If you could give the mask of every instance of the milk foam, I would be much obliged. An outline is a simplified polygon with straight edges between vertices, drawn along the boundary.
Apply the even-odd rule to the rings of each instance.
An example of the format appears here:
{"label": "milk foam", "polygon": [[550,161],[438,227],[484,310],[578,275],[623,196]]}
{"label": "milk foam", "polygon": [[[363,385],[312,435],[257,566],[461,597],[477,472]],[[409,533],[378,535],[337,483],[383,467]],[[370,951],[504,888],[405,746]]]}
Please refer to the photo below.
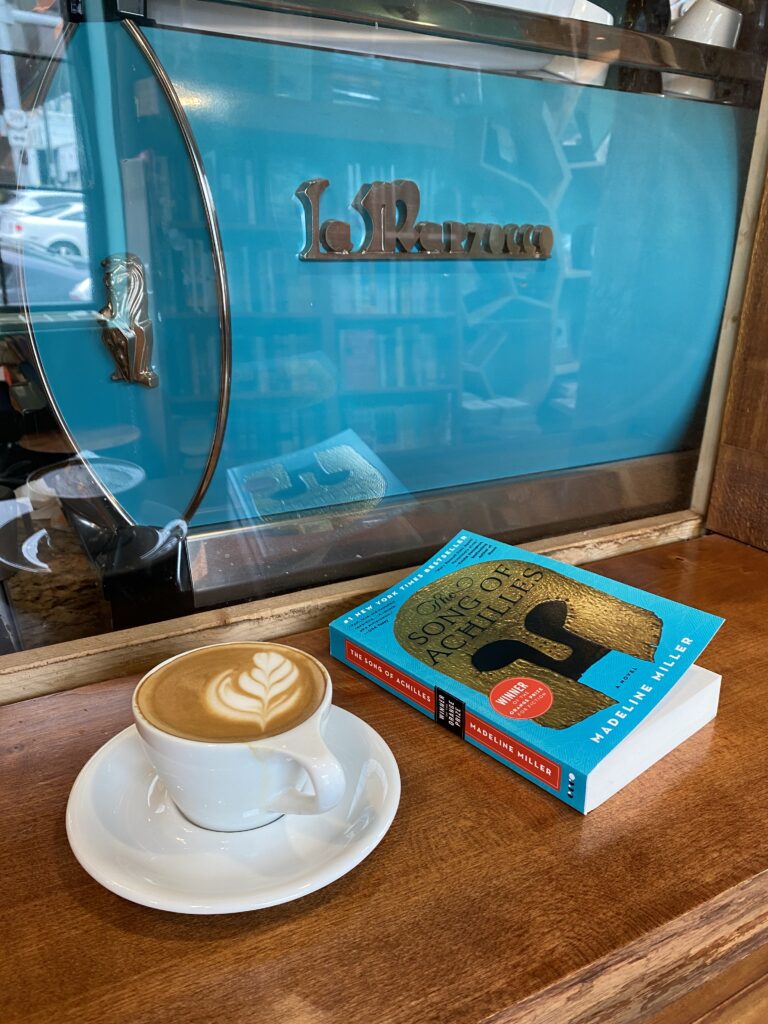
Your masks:
{"label": "milk foam", "polygon": [[301,683],[299,668],[290,659],[281,653],[273,650],[256,652],[252,657],[253,665],[248,671],[237,673],[230,669],[216,674],[206,685],[203,698],[207,709],[211,714],[231,722],[253,725],[261,732],[268,731],[273,723],[297,710],[306,699],[307,695]]}

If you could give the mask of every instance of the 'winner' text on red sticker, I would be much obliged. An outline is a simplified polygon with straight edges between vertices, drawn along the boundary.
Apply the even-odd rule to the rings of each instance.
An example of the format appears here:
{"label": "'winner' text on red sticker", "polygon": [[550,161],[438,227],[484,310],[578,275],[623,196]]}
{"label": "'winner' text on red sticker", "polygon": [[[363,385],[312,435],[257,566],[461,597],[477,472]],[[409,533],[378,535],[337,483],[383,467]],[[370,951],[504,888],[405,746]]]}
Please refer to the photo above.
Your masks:
{"label": "'winner' text on red sticker", "polygon": [[553,693],[549,686],[538,680],[528,677],[510,677],[497,684],[490,692],[489,699],[494,710],[503,716],[514,719],[532,719],[544,714],[549,710],[553,703]]}

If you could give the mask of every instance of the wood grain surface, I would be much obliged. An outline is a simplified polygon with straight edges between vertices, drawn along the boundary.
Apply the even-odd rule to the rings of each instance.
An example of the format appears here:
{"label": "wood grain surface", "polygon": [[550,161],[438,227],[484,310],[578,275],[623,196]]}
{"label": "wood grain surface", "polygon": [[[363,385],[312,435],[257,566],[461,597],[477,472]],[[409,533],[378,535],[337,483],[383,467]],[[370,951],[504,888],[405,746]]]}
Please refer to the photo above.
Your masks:
{"label": "wood grain surface", "polygon": [[766,356],[766,335],[768,331],[768,276],[765,272],[765,256],[768,251],[768,186],[764,186],[757,221],[749,271],[747,276],[720,436],[720,441],[707,516],[709,527],[718,532],[768,550],[768,503],[765,498],[768,479],[768,403],[764,400],[768,386],[768,360]]}
{"label": "wood grain surface", "polygon": [[607,575],[726,616],[727,623],[701,661],[724,676],[720,714],[711,724],[586,819],[328,657],[326,630],[300,634],[291,640],[323,658],[333,671],[336,702],[370,722],[390,744],[400,764],[403,786],[400,810],[387,837],[368,859],[333,886],[291,904],[260,912],[207,918],[165,914],[123,901],[88,878],[69,852],[63,823],[67,794],[81,766],[109,737],[130,722],[131,678],[113,680],[0,708],[2,755],[0,802],[2,876],[0,1018],[4,1024],[76,1024],[234,1021],[260,1024],[670,1024],[735,1021],[727,1002],[755,1015],[767,996],[759,984],[768,938],[768,766],[765,755],[768,709],[763,693],[768,675],[768,555],[724,538],[709,536],[599,562],[591,567]]}

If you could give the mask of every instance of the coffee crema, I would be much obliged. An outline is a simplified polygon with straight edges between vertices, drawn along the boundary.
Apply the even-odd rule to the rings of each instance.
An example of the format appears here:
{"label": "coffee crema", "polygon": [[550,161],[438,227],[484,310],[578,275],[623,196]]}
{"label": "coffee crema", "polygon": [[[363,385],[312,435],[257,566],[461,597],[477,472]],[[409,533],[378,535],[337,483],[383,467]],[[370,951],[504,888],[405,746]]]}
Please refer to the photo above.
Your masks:
{"label": "coffee crema", "polygon": [[312,715],[322,701],[326,686],[326,678],[319,664],[299,650],[275,644],[253,642],[217,645],[190,652],[151,672],[140,685],[135,699],[141,714],[158,729],[182,738],[213,742],[242,742],[276,735],[297,726]]}

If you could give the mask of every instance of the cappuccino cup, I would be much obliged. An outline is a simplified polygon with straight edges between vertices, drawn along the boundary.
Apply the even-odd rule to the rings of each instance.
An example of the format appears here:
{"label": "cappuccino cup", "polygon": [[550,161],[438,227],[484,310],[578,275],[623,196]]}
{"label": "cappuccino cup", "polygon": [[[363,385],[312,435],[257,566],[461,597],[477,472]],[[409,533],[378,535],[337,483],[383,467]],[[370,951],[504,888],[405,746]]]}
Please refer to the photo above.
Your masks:
{"label": "cappuccino cup", "polygon": [[195,825],[215,831],[243,831],[269,824],[285,814],[321,814],[337,805],[346,789],[343,769],[327,746],[322,735],[331,704],[332,686],[328,671],[316,658],[294,648],[269,642],[213,644],[172,657],[151,670],[139,682],[133,696],[134,721],[146,755],[176,806]]}

